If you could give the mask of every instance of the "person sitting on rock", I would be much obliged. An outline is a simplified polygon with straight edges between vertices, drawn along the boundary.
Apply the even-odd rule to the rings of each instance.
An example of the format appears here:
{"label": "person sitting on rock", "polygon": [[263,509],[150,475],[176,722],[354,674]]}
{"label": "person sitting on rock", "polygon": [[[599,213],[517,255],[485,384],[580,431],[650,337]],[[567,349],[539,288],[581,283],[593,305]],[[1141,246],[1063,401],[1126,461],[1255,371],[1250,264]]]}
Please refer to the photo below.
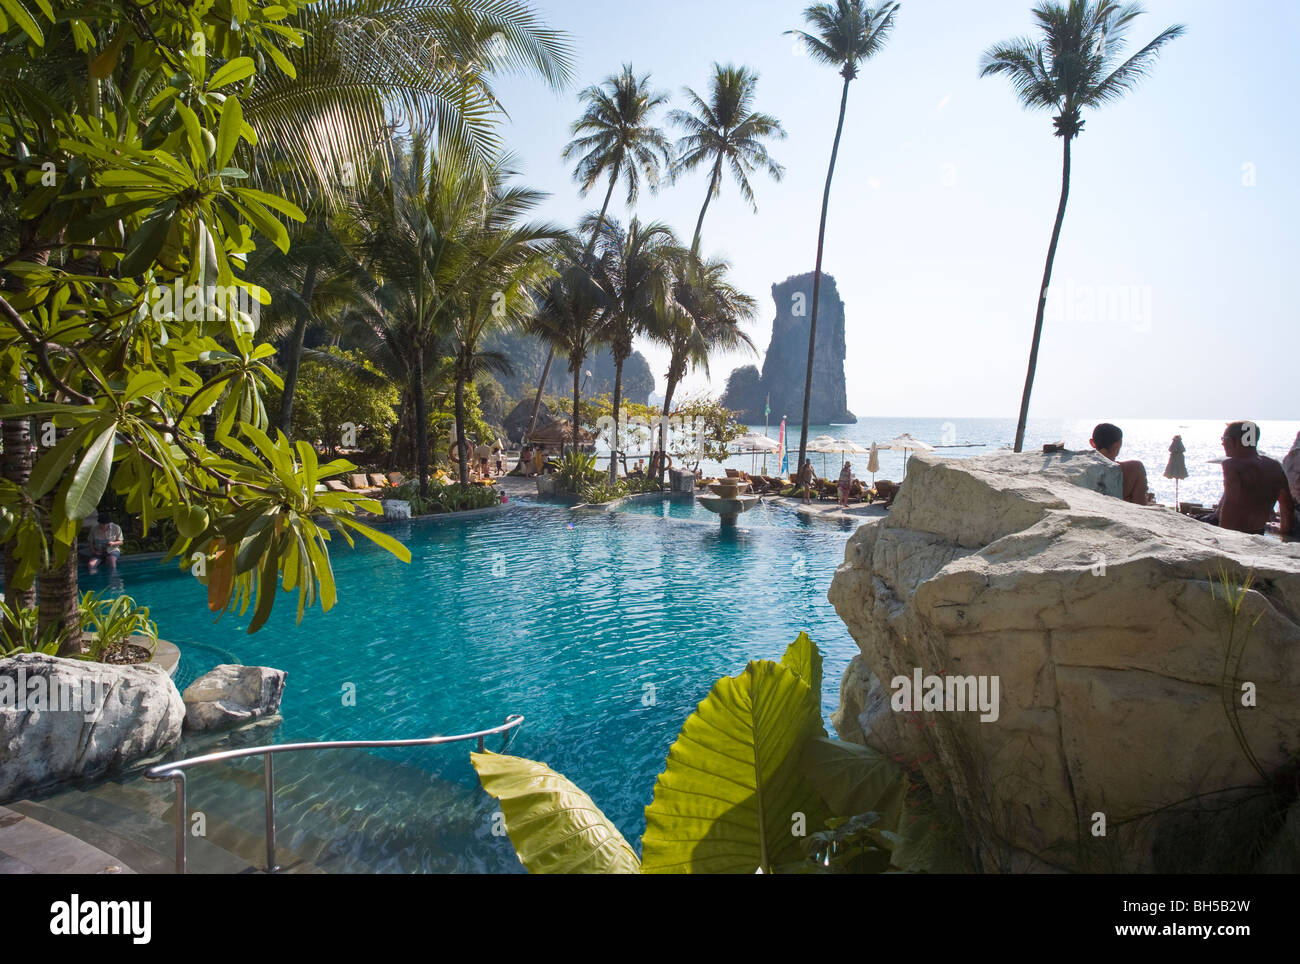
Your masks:
{"label": "person sitting on rock", "polygon": [[1147,475],[1143,463],[1137,460],[1118,461],[1118,455],[1122,446],[1123,434],[1119,427],[1110,423],[1100,423],[1094,428],[1090,442],[1091,446],[1110,460],[1119,464],[1122,472],[1122,498],[1127,502],[1142,505],[1148,504]]}
{"label": "person sitting on rock", "polygon": [[1264,534],[1275,504],[1279,507],[1280,529],[1283,540],[1292,537],[1296,514],[1295,505],[1286,474],[1279,462],[1258,452],[1259,428],[1254,422],[1235,421],[1228,424],[1221,439],[1226,457],[1223,462],[1224,491],[1218,512],[1204,519],[1223,528],[1256,535]]}

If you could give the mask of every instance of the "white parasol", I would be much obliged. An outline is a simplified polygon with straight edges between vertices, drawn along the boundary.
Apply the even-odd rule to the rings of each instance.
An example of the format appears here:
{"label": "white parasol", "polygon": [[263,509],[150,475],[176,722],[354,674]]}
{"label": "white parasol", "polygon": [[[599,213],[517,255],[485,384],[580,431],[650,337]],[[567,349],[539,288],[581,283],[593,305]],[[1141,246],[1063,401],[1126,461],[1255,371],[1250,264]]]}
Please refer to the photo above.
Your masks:
{"label": "white parasol", "polygon": [[878,448],[877,444],[873,442],[870,449],[867,470],[872,476],[872,483],[874,487],[874,476],[879,470],[879,463]]}
{"label": "white parasol", "polygon": [[904,476],[906,473],[906,468],[908,452],[925,451],[934,451],[933,446],[913,437],[908,433],[903,434],[881,445],[881,449],[902,450],[904,459]]}
{"label": "white parasol", "polygon": [[1175,508],[1178,508],[1178,486],[1179,480],[1187,478],[1189,474],[1186,465],[1184,455],[1186,450],[1181,435],[1175,435],[1169,448],[1170,457],[1163,474],[1165,478],[1169,478],[1175,480]]}
{"label": "white parasol", "polygon": [[[766,459],[766,454],[779,451],[780,445],[776,440],[762,434],[751,432],[738,437],[731,442],[737,454],[750,454],[755,457],[751,461],[756,464],[756,457],[758,453],[763,453]],[[750,470],[757,468],[753,463]]]}

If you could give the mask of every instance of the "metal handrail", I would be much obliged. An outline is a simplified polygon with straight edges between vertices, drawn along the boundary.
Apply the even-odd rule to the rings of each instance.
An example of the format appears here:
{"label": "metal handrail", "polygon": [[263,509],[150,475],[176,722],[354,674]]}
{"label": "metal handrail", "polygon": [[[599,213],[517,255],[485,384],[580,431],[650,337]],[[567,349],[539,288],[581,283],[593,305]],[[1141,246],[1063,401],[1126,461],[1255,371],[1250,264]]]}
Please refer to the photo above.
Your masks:
{"label": "metal handrail", "polygon": [[330,741],[277,744],[216,752],[154,766],[144,772],[146,779],[157,781],[172,779],[176,790],[176,823],[175,846],[176,874],[186,874],[187,800],[186,770],[202,765],[245,757],[260,756],[264,757],[264,782],[267,864],[266,873],[273,873],[279,869],[275,856],[276,847],[273,756],[278,753],[328,749],[427,746],[445,744],[477,739],[479,752],[484,752],[486,737],[503,734],[502,751],[507,747],[515,729],[525,721],[522,714],[510,714],[501,726],[464,734],[400,740]]}

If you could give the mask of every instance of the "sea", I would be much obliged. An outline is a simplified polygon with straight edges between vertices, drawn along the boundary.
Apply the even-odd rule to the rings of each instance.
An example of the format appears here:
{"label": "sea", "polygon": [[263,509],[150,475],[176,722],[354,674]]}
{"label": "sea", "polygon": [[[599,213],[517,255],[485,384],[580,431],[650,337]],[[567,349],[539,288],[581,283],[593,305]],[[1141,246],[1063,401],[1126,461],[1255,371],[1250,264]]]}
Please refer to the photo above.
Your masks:
{"label": "sea", "polygon": [[[1213,506],[1222,495],[1221,439],[1224,420],[1115,419],[1125,436],[1119,458],[1140,460],[1146,467],[1149,487],[1159,503],[1172,505],[1175,498],[1175,481],[1164,476],[1174,435],[1180,435],[1186,449],[1184,456],[1188,477],[1177,483],[1177,500]],[[934,455],[961,458],[1012,450],[1016,424],[1014,418],[864,418],[851,425],[811,425],[808,440],[824,434],[869,448],[872,443],[883,444],[905,433],[935,447]],[[1095,420],[1029,419],[1024,451],[1040,450],[1044,444],[1061,442],[1070,450],[1087,450]],[[1280,461],[1300,436],[1300,420],[1259,420],[1259,451]],[[779,455],[745,455],[734,455],[723,462],[703,461],[700,466],[706,475],[719,475],[724,467],[777,474]],[[838,476],[842,457],[850,461],[856,477],[870,480],[866,454],[848,455],[809,453],[818,475]],[[881,449],[876,479],[901,480],[905,475],[904,452]],[[786,423],[789,471],[794,471],[799,445],[799,426]],[[765,433],[776,440],[780,425],[771,425]],[[763,434],[763,425],[749,426],[752,432]]]}

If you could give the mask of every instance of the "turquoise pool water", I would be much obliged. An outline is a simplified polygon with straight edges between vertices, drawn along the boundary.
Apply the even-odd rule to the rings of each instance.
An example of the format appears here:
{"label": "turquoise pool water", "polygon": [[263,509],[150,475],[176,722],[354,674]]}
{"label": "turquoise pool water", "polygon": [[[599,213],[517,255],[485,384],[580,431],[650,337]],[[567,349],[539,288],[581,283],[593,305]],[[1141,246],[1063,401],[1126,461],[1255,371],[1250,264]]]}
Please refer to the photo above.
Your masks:
{"label": "turquoise pool water", "polygon": [[[205,590],[191,577],[152,561],[122,562],[122,588],[150,607],[163,635],[183,648],[181,682],[233,656],[243,663],[277,666],[289,672],[276,741],[408,737],[473,730],[522,712],[528,719],[510,751],[544,761],[582,786],[635,845],[668,748],[685,719],[719,676],[739,673],[750,658],[778,658],[800,629],[809,631],[825,653],[824,711],[836,708],[839,678],[857,648],[825,597],[849,532],[830,526],[743,527],[732,531],[677,521],[678,505],[625,512],[588,515],[522,502],[497,515],[461,521],[417,522],[388,530],[412,549],[409,566],[370,546],[333,553],[340,600],[328,615],[313,609],[295,626],[295,595],[283,593],[266,628],[249,637],[246,618],[207,615]],[[367,865],[390,869],[518,870],[509,841],[490,835],[492,802],[479,790],[465,746],[370,753],[376,764],[391,763],[392,793],[383,790],[387,776],[365,774],[345,757],[318,753],[300,778],[312,799],[351,793],[356,813],[385,811],[386,831],[365,840]],[[427,785],[438,785],[439,799],[456,812],[456,828],[431,839],[415,830],[438,815],[403,813],[396,801]],[[100,576],[87,578],[83,589],[99,588]],[[344,705],[349,688],[355,687],[356,706]]]}
{"label": "turquoise pool water", "polygon": [[[617,511],[621,513],[687,522],[707,523],[715,526],[719,525],[718,516],[710,511],[693,498],[679,497],[661,500],[624,502]],[[830,523],[808,521],[788,506],[773,506],[761,500],[758,504],[738,517],[737,526],[742,529],[773,528],[808,530],[825,530]],[[846,523],[847,532],[856,527],[856,523]],[[817,506],[824,508],[832,504],[827,502],[819,502]]]}

